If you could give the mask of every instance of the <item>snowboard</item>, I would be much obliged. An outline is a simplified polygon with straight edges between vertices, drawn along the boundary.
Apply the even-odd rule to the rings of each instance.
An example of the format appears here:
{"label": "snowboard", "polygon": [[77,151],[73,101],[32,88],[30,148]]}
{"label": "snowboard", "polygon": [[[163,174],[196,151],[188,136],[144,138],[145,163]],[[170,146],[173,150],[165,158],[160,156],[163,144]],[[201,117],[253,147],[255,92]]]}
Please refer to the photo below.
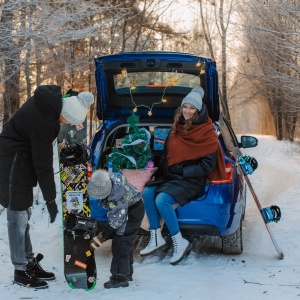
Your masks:
{"label": "snowboard", "polygon": [[243,155],[240,149],[233,143],[231,134],[228,129],[226,125],[226,120],[224,119],[222,114],[220,114],[220,130],[225,144],[227,148],[233,156],[239,168],[252,195],[261,217],[267,230],[276,251],[279,259],[283,259],[284,255],[279,246],[268,223],[268,220],[266,216],[270,210],[270,208],[262,208],[261,204],[256,194],[247,174],[244,169],[241,163]]}
{"label": "snowboard", "polygon": [[88,151],[86,145],[86,138],[87,134],[86,121],[78,126],[62,125],[58,138],[58,144],[60,171],[60,177],[62,200],[63,230],[64,268],[65,278],[69,286],[73,289],[81,289],[90,290],[95,287],[97,275],[94,251],[89,249],[89,242],[92,237],[96,235],[97,227],[97,221],[90,217],[90,213],[89,200],[87,192],[88,174],[88,167],[87,163],[88,155]]}

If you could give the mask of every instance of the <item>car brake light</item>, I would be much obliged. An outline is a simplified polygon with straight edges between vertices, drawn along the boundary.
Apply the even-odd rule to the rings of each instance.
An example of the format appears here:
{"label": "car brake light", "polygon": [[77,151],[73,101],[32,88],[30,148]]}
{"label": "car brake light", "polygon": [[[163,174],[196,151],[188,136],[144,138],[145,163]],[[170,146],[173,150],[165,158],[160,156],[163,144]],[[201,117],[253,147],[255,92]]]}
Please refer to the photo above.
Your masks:
{"label": "car brake light", "polygon": [[226,179],[222,180],[215,180],[211,181],[211,184],[225,184],[229,183],[233,181],[233,177],[234,167],[232,163],[228,163],[230,164],[226,164],[225,167],[226,175]]}
{"label": "car brake light", "polygon": [[87,174],[88,178],[90,179],[92,175],[92,164],[90,163],[88,163]]}

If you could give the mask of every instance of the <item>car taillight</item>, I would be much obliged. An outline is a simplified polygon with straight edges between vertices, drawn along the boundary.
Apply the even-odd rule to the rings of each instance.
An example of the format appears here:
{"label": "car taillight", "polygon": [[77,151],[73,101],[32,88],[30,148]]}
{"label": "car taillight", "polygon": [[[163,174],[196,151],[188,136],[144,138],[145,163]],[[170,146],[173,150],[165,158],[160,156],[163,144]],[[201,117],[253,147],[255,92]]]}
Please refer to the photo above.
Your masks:
{"label": "car taillight", "polygon": [[88,163],[87,174],[88,178],[91,178],[92,174],[92,164]]}
{"label": "car taillight", "polygon": [[211,181],[211,184],[224,184],[229,183],[233,181],[233,176],[234,168],[233,164],[229,163],[230,164],[226,164],[225,167],[226,175],[226,179],[222,180],[215,180]]}

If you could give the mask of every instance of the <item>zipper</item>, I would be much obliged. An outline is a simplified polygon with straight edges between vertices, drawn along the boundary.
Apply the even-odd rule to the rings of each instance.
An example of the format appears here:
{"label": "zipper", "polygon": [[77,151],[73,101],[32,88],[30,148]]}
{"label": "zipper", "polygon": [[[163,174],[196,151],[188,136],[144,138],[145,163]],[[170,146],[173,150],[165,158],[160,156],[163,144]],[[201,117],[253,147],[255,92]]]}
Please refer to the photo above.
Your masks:
{"label": "zipper", "polygon": [[18,155],[18,153],[16,153],[14,157],[12,165],[10,170],[9,183],[9,199],[8,208],[10,208],[10,206],[12,195],[12,183],[13,173],[15,165],[16,160]]}

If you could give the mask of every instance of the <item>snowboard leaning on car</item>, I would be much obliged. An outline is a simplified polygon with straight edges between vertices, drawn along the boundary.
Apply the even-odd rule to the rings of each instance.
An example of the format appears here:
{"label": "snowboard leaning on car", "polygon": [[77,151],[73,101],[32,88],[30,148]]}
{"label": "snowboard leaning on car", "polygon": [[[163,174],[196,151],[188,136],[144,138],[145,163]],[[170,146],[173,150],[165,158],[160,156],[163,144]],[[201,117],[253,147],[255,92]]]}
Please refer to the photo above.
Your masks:
{"label": "snowboard leaning on car", "polygon": [[[278,259],[283,259],[284,255],[279,246],[268,223],[273,222],[279,222],[281,217],[281,211],[279,207],[275,205],[269,206],[271,207],[262,208],[261,204],[258,198],[248,177],[248,175],[251,175],[258,165],[256,159],[247,155],[242,155],[242,154],[239,148],[234,146],[231,135],[226,124],[226,118],[225,120],[222,114],[220,116],[220,127],[223,138],[225,143],[233,156],[237,162],[237,164],[240,169],[241,170],[247,185],[252,195],[256,205],[259,211],[265,226],[273,243],[274,247],[278,254]],[[246,137],[245,142],[249,142]]]}

